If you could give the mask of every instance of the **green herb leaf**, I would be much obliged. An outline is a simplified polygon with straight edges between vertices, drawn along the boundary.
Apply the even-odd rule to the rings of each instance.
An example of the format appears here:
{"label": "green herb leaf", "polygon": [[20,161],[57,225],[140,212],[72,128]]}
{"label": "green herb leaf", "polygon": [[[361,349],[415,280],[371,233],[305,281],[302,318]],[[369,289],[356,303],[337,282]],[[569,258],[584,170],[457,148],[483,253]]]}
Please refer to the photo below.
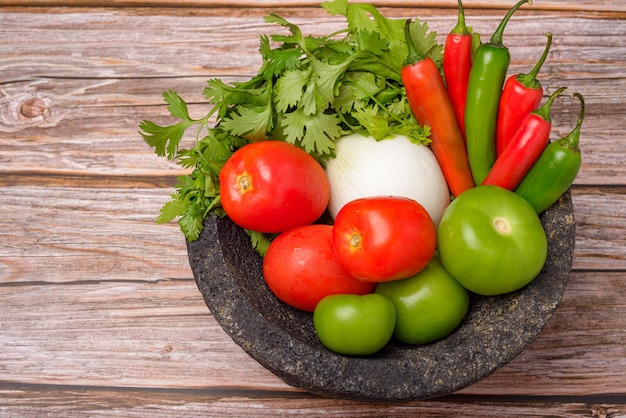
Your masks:
{"label": "green herb leaf", "polygon": [[302,99],[306,87],[310,80],[311,71],[299,70],[286,71],[283,76],[276,82],[276,94],[277,98],[276,103],[276,110],[279,112],[286,113],[291,108],[297,105]]}
{"label": "green herb leaf", "polygon": [[147,120],[143,120],[139,126],[142,132],[140,133],[146,143],[154,148],[157,155],[161,157],[165,156],[169,159],[172,159],[176,155],[178,148],[180,142],[186,129],[193,123],[189,122],[182,122],[167,126],[161,126]]}
{"label": "green herb leaf", "polygon": [[413,42],[417,51],[421,54],[429,56],[434,62],[440,66],[443,59],[443,46],[437,42],[437,32],[430,31],[427,22],[422,22],[416,19],[411,24],[409,28]]}
{"label": "green herb leaf", "polygon": [[336,0],[334,1],[329,1],[321,3],[321,7],[326,10],[329,14],[334,15],[340,15],[347,16],[348,4],[348,0]]}
{"label": "green herb leaf", "polygon": [[[287,33],[261,35],[259,47],[262,62],[256,75],[246,80],[229,83],[219,79],[209,79],[203,93],[210,106],[205,116],[197,120],[190,117],[188,106],[182,98],[171,89],[162,95],[174,122],[161,125],[145,119],[140,124],[140,134],[159,156],[175,161],[182,167],[190,170],[189,174],[180,177],[170,201],[163,206],[157,222],[162,223],[177,220],[187,240],[193,241],[200,235],[205,217],[209,214],[224,216],[219,194],[219,171],[234,151],[249,142],[267,139],[281,140],[297,145],[320,160],[333,157],[336,138],[352,132],[363,132],[380,139],[396,134],[404,134],[416,143],[428,143],[429,129],[418,124],[412,116],[400,76],[402,66],[408,51],[404,31],[405,19],[387,19],[372,4],[350,3],[346,0],[325,1],[322,6],[329,14],[345,16],[346,27],[325,36],[303,35],[299,26],[276,14],[267,15],[265,22],[286,29]],[[409,28],[417,49],[441,65],[443,46],[437,43],[437,35],[425,23],[415,20]],[[248,230],[253,247],[263,255],[273,236]],[[196,128],[194,145],[189,149],[180,149],[181,139],[192,125]],[[209,119],[215,123],[213,127],[208,126]]]}
{"label": "green herb leaf", "polygon": [[275,23],[288,28],[291,33],[291,36],[276,35],[272,35],[272,40],[277,42],[288,43],[286,44],[292,43],[299,44],[302,40],[302,36],[300,28],[296,25],[289,22],[282,17],[274,13],[272,13],[264,18],[266,23]]}
{"label": "green herb leaf", "polygon": [[165,102],[169,104],[168,109],[169,112],[173,117],[182,119],[186,121],[192,121],[191,117],[189,116],[188,109],[186,102],[175,92],[173,90],[169,90],[169,91],[163,94]]}
{"label": "green herb leaf", "polygon": [[302,50],[296,45],[284,45],[278,48],[274,49],[271,48],[269,38],[264,35],[261,38],[260,50],[263,60],[263,64],[259,70],[259,74],[266,74],[272,77],[277,77],[285,71],[294,70],[301,67],[301,58],[303,54]]}
{"label": "green herb leaf", "polygon": [[334,144],[333,140],[339,137],[342,131],[339,125],[340,122],[336,115],[323,113],[311,115],[306,114],[303,109],[299,108],[294,111],[285,115],[281,123],[284,132],[286,136],[285,141],[300,146],[308,153],[316,153],[322,155],[330,155],[334,148]]}
{"label": "green herb leaf", "polygon": [[344,73],[354,58],[351,58],[339,64],[331,64],[316,60],[312,60],[311,65],[313,72],[317,75],[316,84],[316,93],[319,97],[318,103],[320,103],[321,110],[325,110],[327,106],[331,104],[339,93],[338,89],[339,79]]}
{"label": "green herb leaf", "polygon": [[261,256],[265,256],[270,244],[272,237],[256,231],[248,230],[244,231],[250,236],[252,246]]}
{"label": "green herb leaf", "polygon": [[254,141],[268,139],[267,132],[273,128],[272,109],[269,105],[261,108],[252,108],[242,107],[232,112],[228,118],[222,120],[222,129],[229,130],[232,135],[240,136]]}

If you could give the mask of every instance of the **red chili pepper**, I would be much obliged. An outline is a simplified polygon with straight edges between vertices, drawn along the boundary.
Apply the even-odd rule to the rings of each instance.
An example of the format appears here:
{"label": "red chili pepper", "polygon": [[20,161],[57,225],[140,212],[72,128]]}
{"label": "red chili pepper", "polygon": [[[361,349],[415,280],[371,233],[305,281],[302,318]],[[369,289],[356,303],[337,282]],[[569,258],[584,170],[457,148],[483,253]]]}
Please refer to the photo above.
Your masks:
{"label": "red chili pepper", "polygon": [[546,103],[526,116],[510,142],[496,161],[482,184],[487,185],[495,185],[513,191],[524,177],[547,146],[551,129],[550,111],[553,101],[567,89],[563,87],[555,91],[549,98]]}
{"label": "red chili pepper", "polygon": [[547,38],[547,43],[543,53],[536,65],[528,74],[520,74],[509,77],[504,87],[499,104],[496,134],[496,156],[500,155],[509,143],[524,119],[528,114],[536,109],[539,105],[543,96],[543,89],[540,82],[536,78],[548,54],[552,40],[552,33],[546,33]]}
{"label": "red chili pepper", "polygon": [[449,96],[455,112],[458,124],[464,137],[465,135],[465,124],[464,119],[468,81],[472,63],[472,35],[466,26],[463,6],[461,0],[458,0],[458,19],[456,25],[447,36],[444,49],[443,60],[443,70]]}
{"label": "red chili pepper", "polygon": [[427,125],[431,128],[430,146],[441,168],[451,193],[457,196],[474,185],[468,161],[464,140],[456,119],[455,113],[440,72],[438,68],[431,58],[418,53],[411,39],[409,28],[411,21],[407,20],[405,30],[409,52],[408,58],[402,68],[401,75],[410,107],[415,118],[422,125]]}

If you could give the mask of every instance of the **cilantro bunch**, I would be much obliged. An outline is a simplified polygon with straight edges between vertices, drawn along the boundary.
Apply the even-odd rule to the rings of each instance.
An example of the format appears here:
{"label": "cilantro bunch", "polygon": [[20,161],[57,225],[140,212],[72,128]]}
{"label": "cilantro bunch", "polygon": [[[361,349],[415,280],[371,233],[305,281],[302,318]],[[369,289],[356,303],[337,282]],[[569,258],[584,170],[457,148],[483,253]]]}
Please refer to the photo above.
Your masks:
{"label": "cilantro bunch", "polygon": [[[179,177],[175,192],[161,210],[157,223],[164,223],[177,219],[187,241],[194,241],[200,235],[205,217],[210,213],[223,216],[220,205],[218,176],[222,166],[234,151],[249,142],[268,139],[280,140],[299,146],[321,162],[333,157],[334,141],[341,136],[357,132],[381,140],[395,134],[403,134],[416,143],[428,143],[429,129],[418,124],[412,116],[401,81],[401,69],[408,52],[404,29],[406,20],[386,18],[371,4],[348,4],[348,0],[335,0],[321,5],[329,14],[345,16],[347,25],[344,30],[325,36],[304,36],[298,26],[275,14],[265,17],[266,23],[277,24],[289,33],[260,37],[260,50],[263,62],[257,74],[247,81],[228,84],[218,79],[209,80],[203,94],[213,107],[203,118],[193,119],[190,115],[186,103],[177,93],[171,90],[163,94],[170,115],[179,121],[164,127],[147,120],[140,122],[140,134],[159,156],[175,161],[183,167],[191,169],[190,174]],[[411,36],[417,50],[429,56],[440,65],[442,58],[442,45],[437,43],[436,32],[429,31],[427,24],[415,19],[410,26]],[[194,146],[189,149],[180,148],[181,139],[192,126],[195,130]],[[250,230],[255,247],[264,239]],[[214,117],[214,126],[208,125]]]}

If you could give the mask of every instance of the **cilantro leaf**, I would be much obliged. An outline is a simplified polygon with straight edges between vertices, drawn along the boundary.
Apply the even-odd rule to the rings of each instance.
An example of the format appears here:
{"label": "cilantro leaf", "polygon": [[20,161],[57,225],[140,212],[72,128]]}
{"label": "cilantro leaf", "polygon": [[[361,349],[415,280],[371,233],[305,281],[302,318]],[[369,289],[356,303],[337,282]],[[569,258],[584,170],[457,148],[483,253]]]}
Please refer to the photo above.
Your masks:
{"label": "cilantro leaf", "polygon": [[423,54],[430,57],[434,62],[440,66],[443,59],[443,46],[437,42],[437,32],[429,30],[429,26],[426,22],[422,22],[417,19],[410,24],[409,29],[414,45],[418,53]]}
{"label": "cilantro leaf", "polygon": [[259,232],[250,230],[244,230],[250,236],[252,246],[261,256],[265,255],[269,247],[271,237]]}
{"label": "cilantro leaf", "polygon": [[169,222],[178,217],[178,222],[187,240],[192,241],[197,239],[201,231],[205,213],[205,207],[206,203],[204,198],[203,189],[198,187],[197,182],[203,182],[203,178],[198,176],[198,171],[196,170],[189,176],[179,176],[179,183],[177,186],[177,191],[171,195],[172,200],[168,202],[162,207],[160,215],[157,219],[157,223],[161,224]]}
{"label": "cilantro leaf", "polygon": [[166,223],[171,221],[178,217],[183,215],[187,210],[189,203],[181,193],[178,192],[170,194],[171,200],[165,203],[161,209],[159,217],[157,219],[157,223]]}
{"label": "cilantro leaf", "polygon": [[163,93],[164,101],[169,104],[168,109],[169,113],[174,117],[182,119],[183,120],[190,121],[193,119],[189,116],[187,104],[174,90],[170,90],[167,92]]}
{"label": "cilantro leaf", "polygon": [[205,98],[209,100],[209,103],[218,104],[223,103],[228,104],[236,101],[237,94],[239,94],[239,97],[243,97],[243,93],[239,92],[237,89],[232,86],[227,85],[225,82],[219,79],[211,79],[207,81],[207,85],[203,91]]}
{"label": "cilantro leaf", "polygon": [[299,46],[291,44],[281,46],[281,47],[272,49],[268,37],[264,35],[261,39],[260,51],[263,59],[263,63],[259,71],[259,74],[267,74],[273,77],[277,77],[285,71],[294,70],[301,67],[301,59],[303,52]]}
{"label": "cilantro leaf", "polygon": [[161,157],[165,156],[169,159],[173,159],[178,150],[178,146],[187,128],[193,124],[193,122],[187,121],[180,122],[169,126],[160,126],[151,121],[145,120],[140,123],[139,127],[141,130],[140,134],[146,143],[155,149],[156,154]]}
{"label": "cilantro leaf", "polygon": [[378,77],[372,73],[366,72],[359,72],[352,77],[351,82],[354,87],[354,96],[356,100],[369,100],[381,91],[385,86],[384,79]]}
{"label": "cilantro leaf", "polygon": [[291,36],[277,35],[272,35],[272,40],[277,42],[290,43],[295,43],[297,44],[301,42],[302,36],[300,28],[296,25],[289,22],[285,19],[275,13],[271,13],[271,14],[265,17],[264,19],[266,23],[275,23],[288,28],[291,33]]}
{"label": "cilantro leaf", "polygon": [[356,34],[356,40],[361,50],[369,51],[371,53],[375,55],[381,55],[389,50],[389,45],[388,41],[381,37],[378,32],[365,32],[361,31]]}
{"label": "cilantro leaf", "polygon": [[321,114],[307,115],[300,107],[294,111],[285,115],[284,119],[281,122],[286,142],[294,144],[300,144],[305,151],[309,153],[317,153],[321,155],[329,155],[334,149],[334,144],[333,140],[339,137],[342,131],[339,125],[340,121],[335,114]]}
{"label": "cilantro leaf", "polygon": [[276,105],[276,110],[283,113],[288,111],[292,107],[297,105],[301,101],[306,87],[310,80],[311,71],[299,70],[294,70],[283,73],[285,74],[277,80],[276,87],[277,98]]}
{"label": "cilantro leaf", "polygon": [[[289,32],[260,36],[259,52],[263,61],[256,75],[244,81],[227,83],[219,79],[209,79],[203,93],[210,106],[205,116],[197,120],[190,117],[188,105],[173,89],[163,94],[169,113],[176,121],[162,125],[144,119],[139,125],[141,137],[161,155],[192,171],[180,177],[170,201],[163,206],[156,222],[163,223],[176,219],[188,242],[197,239],[202,230],[204,219],[209,213],[224,217],[219,194],[219,173],[224,164],[236,149],[252,141],[270,138],[295,144],[319,159],[331,158],[334,153],[335,140],[341,135],[357,131],[381,139],[396,134],[403,134],[416,143],[428,144],[429,128],[420,126],[412,116],[400,75],[402,65],[408,52],[404,31],[405,19],[388,19],[371,4],[351,3],[347,0],[325,1],[322,6],[329,14],[345,16],[346,27],[326,36],[304,36],[297,25],[276,14],[265,16],[265,23],[278,25]],[[425,23],[415,20],[409,28],[417,50],[428,55],[440,66],[444,47],[437,43],[437,34]],[[263,255],[272,236],[248,230],[253,248]],[[196,141],[190,149],[180,149],[180,143],[187,130],[194,125]],[[214,120],[216,126],[208,127],[209,120]]]}
{"label": "cilantro leaf", "polygon": [[369,134],[377,140],[381,140],[389,137],[393,130],[390,128],[389,119],[386,115],[382,114],[376,106],[373,107],[365,107],[357,109],[352,113],[353,117],[358,120],[361,125],[366,129]]}
{"label": "cilantro leaf", "polygon": [[348,4],[348,0],[336,0],[335,2],[324,2],[321,6],[331,14],[336,15],[342,15],[346,17],[349,30],[353,35],[362,32],[379,33],[381,38],[387,39],[391,42],[403,42],[404,38],[404,20],[387,18],[380,13],[373,4],[359,3]]}
{"label": "cilantro leaf", "polygon": [[319,97],[319,103],[321,104],[321,108],[324,109],[333,102],[335,96],[339,94],[338,87],[339,79],[344,73],[351,62],[356,56],[338,64],[330,64],[315,59],[311,61],[311,67],[313,71],[318,77],[315,81],[317,88],[316,93]]}
{"label": "cilantro leaf", "polygon": [[348,4],[348,0],[336,0],[334,1],[329,1],[321,3],[321,7],[325,9],[329,14],[334,15],[340,15],[347,16]]}
{"label": "cilantro leaf", "polygon": [[318,111],[319,108],[322,108],[326,105],[320,100],[321,96],[317,92],[318,87],[314,79],[312,77],[307,84],[300,103],[300,107],[305,114],[310,115],[315,115]]}
{"label": "cilantro leaf", "polygon": [[171,116],[183,120],[172,125],[162,126],[151,121],[145,120],[140,123],[139,128],[141,129],[140,134],[146,143],[155,149],[156,154],[162,157],[166,155],[168,159],[172,159],[178,151],[179,144],[187,128],[196,123],[189,115],[187,106],[185,102],[178,94],[170,90],[162,95],[168,105],[167,109]]}
{"label": "cilantro leaf", "polygon": [[198,159],[195,165],[202,165],[203,170],[208,170],[213,176],[217,177],[222,167],[232,154],[231,147],[237,143],[240,139],[229,135],[224,138],[220,136],[224,136],[221,130],[214,130],[200,141],[199,141],[196,147],[198,155]]}
{"label": "cilantro leaf", "polygon": [[216,112],[219,118],[226,117],[234,105],[262,106],[266,103],[267,85],[265,80],[260,77],[255,77],[248,81],[240,83],[227,84],[218,79],[213,79],[208,81],[203,93],[209,102],[216,106],[208,115]]}
{"label": "cilantro leaf", "polygon": [[203,228],[203,223],[205,214],[200,205],[190,205],[187,211],[180,216],[179,220],[179,224],[186,237],[189,241],[193,241],[197,240]]}
{"label": "cilantro leaf", "polygon": [[267,132],[271,131],[273,127],[273,113],[271,107],[269,105],[262,107],[249,108],[247,107],[239,107],[226,118],[221,121],[221,128],[229,130],[232,135],[241,136],[253,141],[267,139]]}

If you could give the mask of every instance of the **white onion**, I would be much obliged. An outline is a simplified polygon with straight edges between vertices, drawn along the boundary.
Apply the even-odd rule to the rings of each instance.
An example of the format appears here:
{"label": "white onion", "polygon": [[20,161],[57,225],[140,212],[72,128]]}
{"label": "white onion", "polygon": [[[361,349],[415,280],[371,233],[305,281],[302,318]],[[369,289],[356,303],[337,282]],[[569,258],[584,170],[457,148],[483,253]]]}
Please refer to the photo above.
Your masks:
{"label": "white onion", "polygon": [[329,214],[334,218],[342,207],[349,202],[358,198],[380,196],[403,196],[415,200],[425,208],[437,226],[450,200],[450,194],[445,179],[434,155],[428,146],[415,144],[404,136],[396,136],[392,138],[378,141],[371,137],[365,137],[359,134],[353,134],[339,138],[336,142],[335,157],[327,162],[326,171],[330,186]]}

